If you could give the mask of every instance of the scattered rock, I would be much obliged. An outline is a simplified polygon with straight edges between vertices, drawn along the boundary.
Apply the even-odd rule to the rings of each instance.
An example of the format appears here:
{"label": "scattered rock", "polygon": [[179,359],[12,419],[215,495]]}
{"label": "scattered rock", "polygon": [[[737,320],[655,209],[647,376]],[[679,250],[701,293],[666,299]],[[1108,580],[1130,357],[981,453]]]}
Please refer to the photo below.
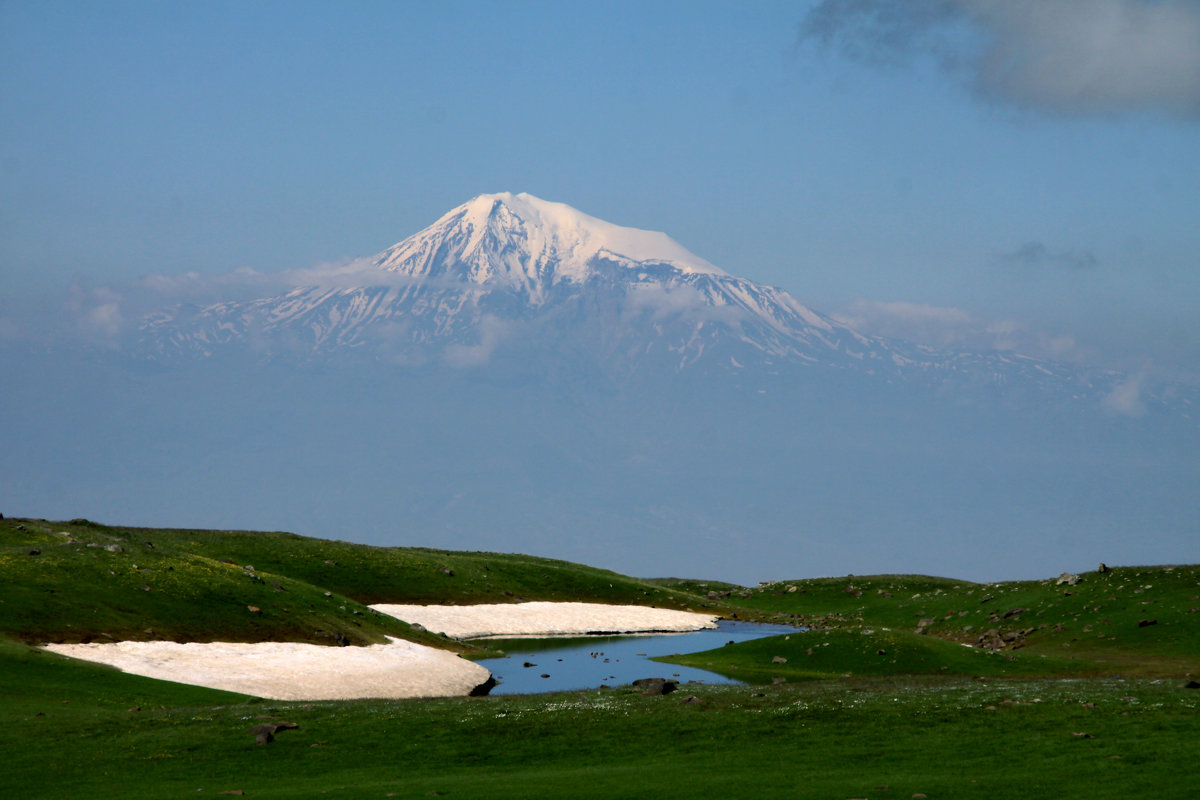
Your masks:
{"label": "scattered rock", "polygon": [[1093,738],[1091,734],[1084,732],[1072,732],[1071,735],[1072,737],[1077,738],[1089,739]]}
{"label": "scattered rock", "polygon": [[218,795],[225,795],[244,796],[245,794],[244,790],[229,790],[227,791],[219,792]]}
{"label": "scattered rock", "polygon": [[1139,628],[1157,625],[1157,619],[1143,619],[1138,621],[1138,626]]}
{"label": "scattered rock", "polygon": [[668,694],[674,691],[678,688],[677,682],[660,678],[646,678],[633,681],[632,685],[643,690],[643,696],[660,696]]}
{"label": "scattered rock", "polygon": [[1075,585],[1081,582],[1081,576],[1077,574],[1073,574],[1064,572],[1056,579],[1055,585]]}
{"label": "scattered rock", "polygon": [[444,574],[448,576],[454,576],[454,571],[447,567],[443,567],[440,571]]}
{"label": "scattered rock", "polygon": [[274,741],[274,735],[283,730],[295,729],[299,726],[295,723],[283,721],[261,723],[252,727],[248,732],[255,736],[256,744],[268,744]]}
{"label": "scattered rock", "polygon": [[247,608],[251,613],[261,613],[261,608],[253,605],[248,605]]}
{"label": "scattered rock", "polygon": [[1195,680],[1189,680],[1184,686],[1183,688],[1188,689],[1200,689],[1200,683]]}
{"label": "scattered rock", "polygon": [[123,553],[124,549],[121,545],[117,544],[109,544],[104,547],[105,550],[112,553]]}
{"label": "scattered rock", "polygon": [[33,556],[37,556],[41,554],[41,550],[37,548],[33,548],[28,551],[28,555]]}
{"label": "scattered rock", "polygon": [[470,691],[469,696],[475,697],[488,695],[493,688],[498,684],[494,676],[490,675],[488,679],[475,687]]}
{"label": "scattered rock", "polygon": [[772,659],[772,663],[786,663],[788,658],[780,656],[774,656]]}
{"label": "scattered rock", "polygon": [[1101,562],[1098,567],[1097,572],[1100,573],[1105,573],[1109,570],[1105,563]]}
{"label": "scattered rock", "polygon": [[697,704],[700,702],[699,698],[694,695],[689,695],[680,702],[683,704]]}

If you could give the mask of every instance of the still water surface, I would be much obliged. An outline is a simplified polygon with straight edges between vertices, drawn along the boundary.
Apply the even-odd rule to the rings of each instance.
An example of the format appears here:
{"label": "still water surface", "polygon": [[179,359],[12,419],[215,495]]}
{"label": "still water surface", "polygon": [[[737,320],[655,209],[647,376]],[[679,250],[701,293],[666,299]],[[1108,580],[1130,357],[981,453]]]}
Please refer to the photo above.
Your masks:
{"label": "still water surface", "polygon": [[477,661],[491,671],[498,683],[491,695],[525,694],[585,689],[626,684],[641,678],[659,677],[677,681],[682,684],[692,681],[714,684],[729,684],[738,682],[706,670],[650,661],[651,657],[693,653],[717,648],[730,643],[783,634],[799,634],[802,630],[788,626],[721,620],[717,629],[671,634],[492,640],[492,644],[506,653],[506,657]]}

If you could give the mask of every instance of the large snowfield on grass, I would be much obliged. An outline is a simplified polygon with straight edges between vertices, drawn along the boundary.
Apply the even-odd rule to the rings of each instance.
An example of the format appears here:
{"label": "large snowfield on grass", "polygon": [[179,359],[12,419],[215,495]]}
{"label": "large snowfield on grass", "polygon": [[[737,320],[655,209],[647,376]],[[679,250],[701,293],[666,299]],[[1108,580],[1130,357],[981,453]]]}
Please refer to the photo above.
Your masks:
{"label": "large snowfield on grass", "polygon": [[[45,645],[47,651],[109,665],[132,674],[280,700],[327,700],[365,698],[406,698],[464,695],[490,678],[489,670],[450,652],[393,638],[388,644],[341,647],[282,642],[240,643],[180,643],[159,641]],[[694,630],[716,626],[712,615],[641,607],[575,603],[525,603],[519,604],[467,606],[374,606],[377,610],[455,638],[503,635],[540,635],[585,634],[589,632],[638,632]]]}

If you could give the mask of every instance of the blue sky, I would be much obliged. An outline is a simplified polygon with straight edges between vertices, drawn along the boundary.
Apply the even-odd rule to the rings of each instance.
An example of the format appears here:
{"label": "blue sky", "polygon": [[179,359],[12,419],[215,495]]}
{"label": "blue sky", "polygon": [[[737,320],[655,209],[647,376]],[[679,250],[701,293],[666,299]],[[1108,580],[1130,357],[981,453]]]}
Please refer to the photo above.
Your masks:
{"label": "blue sky", "polygon": [[664,231],[724,270],[783,287],[803,301],[877,332],[923,337],[937,343],[1008,347],[1200,381],[1200,3],[1190,0],[827,0],[823,2],[338,2],[7,2],[0,3],[0,323],[0,334],[13,337],[23,294],[107,290],[150,276],[197,273],[202,283],[244,268],[272,272],[374,254],[480,192],[525,191],[623,225]]}

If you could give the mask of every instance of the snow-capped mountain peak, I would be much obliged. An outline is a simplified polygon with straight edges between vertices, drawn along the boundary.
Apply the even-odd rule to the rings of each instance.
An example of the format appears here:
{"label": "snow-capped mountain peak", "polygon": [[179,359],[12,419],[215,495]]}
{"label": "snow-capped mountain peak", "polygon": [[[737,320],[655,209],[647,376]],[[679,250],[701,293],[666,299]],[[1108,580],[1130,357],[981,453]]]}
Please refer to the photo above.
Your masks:
{"label": "snow-capped mountain peak", "polygon": [[[573,339],[600,361],[614,361],[625,371],[651,357],[681,368],[702,359],[739,369],[752,360],[795,359],[805,363],[857,362],[874,343],[795,301],[786,292],[725,273],[662,233],[615,225],[562,204],[523,194],[482,194],[444,214],[432,224],[367,261],[385,280],[363,275],[359,285],[299,285],[280,295],[242,303],[222,303],[192,312],[175,309],[146,320],[142,328],[146,345],[159,353],[198,351],[207,355],[252,340],[272,352],[284,348],[324,356],[355,349],[377,349],[409,364],[439,357],[458,362],[464,352],[484,357],[502,337],[561,343]],[[873,354],[873,361],[887,361],[891,355]]]}
{"label": "snow-capped mountain peak", "polygon": [[653,263],[667,266],[682,274],[726,275],[723,271],[688,250],[663,233],[620,226],[587,215],[563,203],[546,201],[528,194],[482,194],[446,213],[431,226],[379,254],[373,262],[381,269],[424,278],[445,278],[479,284],[490,284],[526,290],[536,302],[548,288],[562,282],[582,284],[591,276],[598,260],[634,265]]}
{"label": "snow-capped mountain peak", "polygon": [[593,366],[610,375],[683,371],[776,375],[796,367],[820,366],[885,381],[924,381],[988,392],[993,387],[1053,387],[1061,397],[1097,396],[1097,386],[1112,385],[1113,377],[1090,378],[1075,370],[1009,354],[954,353],[867,335],[799,303],[785,291],[725,273],[661,233],[619,226],[527,194],[483,194],[450,211],[426,228],[368,260],[366,274],[356,270],[353,285],[316,281],[248,302],[222,302],[203,308],[175,307],[144,319],[140,347],[153,358],[245,352],[261,357],[345,360],[353,353],[383,363],[411,365],[443,363],[456,367],[488,365],[496,353],[527,370]]}

